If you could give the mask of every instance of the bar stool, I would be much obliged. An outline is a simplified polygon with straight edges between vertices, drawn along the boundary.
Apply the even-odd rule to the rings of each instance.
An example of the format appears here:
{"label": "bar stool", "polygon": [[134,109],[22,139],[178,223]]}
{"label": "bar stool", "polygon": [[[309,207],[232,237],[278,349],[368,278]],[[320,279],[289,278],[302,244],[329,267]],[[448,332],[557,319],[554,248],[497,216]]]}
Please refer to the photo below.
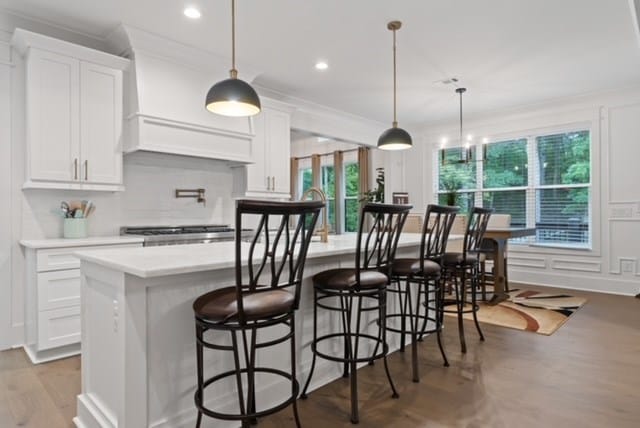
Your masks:
{"label": "bar stool", "polygon": [[[359,423],[357,376],[357,364],[383,358],[386,375],[392,390],[392,397],[398,397],[387,363],[388,346],[386,338],[386,292],[389,279],[391,264],[394,259],[399,237],[411,206],[368,203],[363,206],[360,219],[355,258],[355,267],[331,269],[317,274],[313,277],[314,289],[314,316],[312,349],[313,357],[310,373],[300,398],[306,398],[315,367],[317,357],[343,364],[343,377],[350,377],[351,407],[351,422],[355,424]],[[318,336],[318,308],[339,313],[343,331]],[[363,331],[362,314],[376,312],[378,317],[377,322],[365,323],[365,328],[370,325],[374,325],[378,328],[375,334]],[[343,344],[343,351],[337,355],[321,349],[319,345],[336,344],[336,342]],[[367,341],[373,348],[373,352],[361,352],[360,341]],[[365,299],[373,306],[362,306]]]}
{"label": "bar stool", "polygon": [[[412,378],[413,382],[419,382],[418,363],[418,343],[425,334],[436,333],[438,345],[444,362],[444,366],[449,366],[441,337],[443,317],[442,307],[444,296],[444,289],[441,285],[441,265],[450,231],[459,208],[447,206],[428,205],[423,225],[419,258],[403,258],[395,259],[392,265],[391,285],[387,291],[398,294],[399,312],[387,313],[388,330],[401,334],[400,352],[404,352],[406,335],[411,335],[412,367]],[[428,322],[433,323],[433,328],[428,328]],[[394,327],[399,319],[400,328]]]}
{"label": "bar stool", "polygon": [[[299,306],[301,285],[307,252],[319,213],[325,203],[319,201],[297,202],[277,202],[238,200],[236,208],[235,251],[235,285],[211,291],[197,298],[193,304],[195,318],[197,349],[197,387],[194,398],[198,413],[196,427],[200,426],[203,414],[216,419],[241,421],[243,428],[247,427],[259,417],[276,412],[292,404],[296,426],[300,427],[296,401],[300,389],[296,376],[295,313]],[[291,395],[278,405],[257,411],[255,373],[264,373],[285,378],[291,382]],[[234,376],[238,395],[239,413],[231,414],[207,408],[203,403],[204,390],[212,384]],[[291,372],[256,365],[256,350],[273,346],[290,340]],[[234,368],[206,379],[204,377],[203,348],[232,352]],[[287,326],[287,333],[280,337],[257,343],[257,332],[275,326]],[[258,226],[249,245],[241,241],[243,221],[250,219],[257,220]],[[204,333],[210,330],[229,333],[231,345],[219,343],[224,338],[222,334],[215,335],[216,342],[205,340]],[[271,218],[277,230],[269,230]],[[243,383],[245,375],[247,388],[245,397]],[[243,257],[248,246],[248,258]],[[240,347],[238,335],[243,343]]]}
{"label": "bar stool", "polygon": [[[459,334],[462,352],[466,354],[466,345],[464,333],[463,313],[472,313],[475,325],[481,341],[485,341],[477,317],[477,312],[479,308],[476,301],[476,290],[480,280],[480,247],[493,209],[474,207],[469,215],[464,238],[463,249],[462,253],[444,253],[443,262],[445,280],[452,286],[454,293],[453,299],[445,299],[443,312],[457,313]],[[471,308],[466,308],[467,300],[467,288],[471,291]],[[455,306],[455,309],[446,309],[448,306]],[[470,284],[466,285],[468,279]]]}

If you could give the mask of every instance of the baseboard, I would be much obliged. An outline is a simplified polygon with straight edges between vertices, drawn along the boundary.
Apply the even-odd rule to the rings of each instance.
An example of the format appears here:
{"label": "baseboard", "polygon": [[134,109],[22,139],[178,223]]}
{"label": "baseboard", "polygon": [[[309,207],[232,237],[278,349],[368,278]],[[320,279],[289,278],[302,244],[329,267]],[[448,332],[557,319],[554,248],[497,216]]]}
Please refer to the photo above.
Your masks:
{"label": "baseboard", "polygon": [[107,413],[102,408],[99,402],[96,402],[90,394],[82,394],[77,396],[77,416],[72,420],[76,427],[81,428],[91,427],[112,428],[117,427],[117,419],[114,417],[109,417]]}
{"label": "baseboard", "polygon": [[570,289],[608,294],[622,295],[627,296],[635,296],[638,292],[639,282],[635,281],[606,278],[599,276],[587,276],[542,272],[526,271],[510,269],[509,274],[510,282],[515,283]]}
{"label": "baseboard", "polygon": [[63,347],[42,351],[37,351],[30,346],[26,345],[23,348],[33,364],[39,364],[44,363],[81,354],[81,347],[80,342],[76,344],[68,345]]}

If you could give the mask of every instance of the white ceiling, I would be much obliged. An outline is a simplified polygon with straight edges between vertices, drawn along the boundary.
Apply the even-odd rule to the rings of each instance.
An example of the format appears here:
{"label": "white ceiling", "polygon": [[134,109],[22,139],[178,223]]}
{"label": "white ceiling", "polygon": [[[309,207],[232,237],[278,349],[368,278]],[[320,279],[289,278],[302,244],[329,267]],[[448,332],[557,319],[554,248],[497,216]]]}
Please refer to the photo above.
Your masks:
{"label": "white ceiling", "polygon": [[[237,0],[237,46],[241,78],[243,62],[263,72],[254,80],[258,85],[364,117],[390,123],[392,91],[391,36],[385,25],[391,19],[403,20],[403,27],[398,33],[398,111],[400,126],[436,121],[457,116],[457,99],[452,87],[434,82],[454,75],[469,89],[465,97],[465,111],[469,114],[537,103],[568,96],[624,87],[640,83],[640,46],[633,24],[629,0],[348,0]],[[230,55],[230,1],[222,0],[0,0],[0,7],[102,38],[122,22],[222,55]],[[181,15],[187,4],[199,6],[203,16],[196,22]],[[321,73],[314,70],[313,65],[318,58],[328,60],[331,69]]]}

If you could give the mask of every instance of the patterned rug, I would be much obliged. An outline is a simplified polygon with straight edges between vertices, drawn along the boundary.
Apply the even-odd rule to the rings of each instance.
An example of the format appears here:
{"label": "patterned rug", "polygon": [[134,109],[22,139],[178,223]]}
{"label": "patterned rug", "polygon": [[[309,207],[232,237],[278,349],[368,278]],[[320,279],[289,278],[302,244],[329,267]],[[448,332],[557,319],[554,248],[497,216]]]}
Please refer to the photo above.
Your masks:
{"label": "patterned rug", "polygon": [[[494,306],[490,306],[483,302],[479,302],[478,320],[485,323],[547,335],[551,335],[559,328],[581,307],[586,303],[587,299],[564,294],[551,293],[522,289],[511,289],[509,299]],[[473,319],[472,314],[464,314],[464,319]],[[450,316],[457,316],[456,314],[446,313]]]}

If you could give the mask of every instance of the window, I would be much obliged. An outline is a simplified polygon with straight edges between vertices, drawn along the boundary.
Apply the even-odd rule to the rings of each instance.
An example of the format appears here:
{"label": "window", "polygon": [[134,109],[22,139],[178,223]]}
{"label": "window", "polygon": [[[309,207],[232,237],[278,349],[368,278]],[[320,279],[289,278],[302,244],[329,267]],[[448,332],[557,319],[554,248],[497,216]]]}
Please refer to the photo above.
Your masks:
{"label": "window", "polygon": [[590,242],[590,144],[588,131],[542,136],[536,138],[538,168],[537,173],[539,180],[536,191],[536,204],[535,223],[537,231],[537,241],[545,243],[566,243],[587,246]]}
{"label": "window", "polygon": [[359,186],[359,166],[357,162],[352,162],[344,164],[344,169],[345,196],[344,201],[345,226],[343,231],[347,232],[357,232],[358,228],[359,214],[359,201],[360,197]]}
{"label": "window", "polygon": [[[339,171],[335,169],[333,153],[322,155],[319,180],[321,189],[325,192],[327,199],[327,212],[330,232],[358,232],[360,202],[359,179],[359,170],[358,159],[356,150],[343,151],[343,168]],[[310,156],[299,160],[298,167],[298,178],[299,194],[303,195],[309,188],[313,187],[314,180]],[[340,174],[342,189],[338,189],[338,194],[336,199],[336,183],[338,176],[335,174]],[[340,211],[339,219],[335,214]],[[339,210],[335,209],[337,203]]]}
{"label": "window", "polygon": [[335,205],[336,201],[335,196],[335,170],[333,164],[329,165],[323,165],[321,168],[321,188],[326,193],[327,202],[329,229],[332,233],[336,231],[336,226]]}
{"label": "window", "polygon": [[468,212],[474,205],[494,208],[496,213],[511,214],[513,227],[536,227],[535,243],[579,247],[591,247],[591,227],[590,204],[591,197],[590,156],[590,131],[581,131],[561,133],[489,143],[473,147],[472,161],[465,163],[459,163],[463,148],[440,149],[439,153],[437,194],[439,204],[455,204],[461,207],[461,212]]}

